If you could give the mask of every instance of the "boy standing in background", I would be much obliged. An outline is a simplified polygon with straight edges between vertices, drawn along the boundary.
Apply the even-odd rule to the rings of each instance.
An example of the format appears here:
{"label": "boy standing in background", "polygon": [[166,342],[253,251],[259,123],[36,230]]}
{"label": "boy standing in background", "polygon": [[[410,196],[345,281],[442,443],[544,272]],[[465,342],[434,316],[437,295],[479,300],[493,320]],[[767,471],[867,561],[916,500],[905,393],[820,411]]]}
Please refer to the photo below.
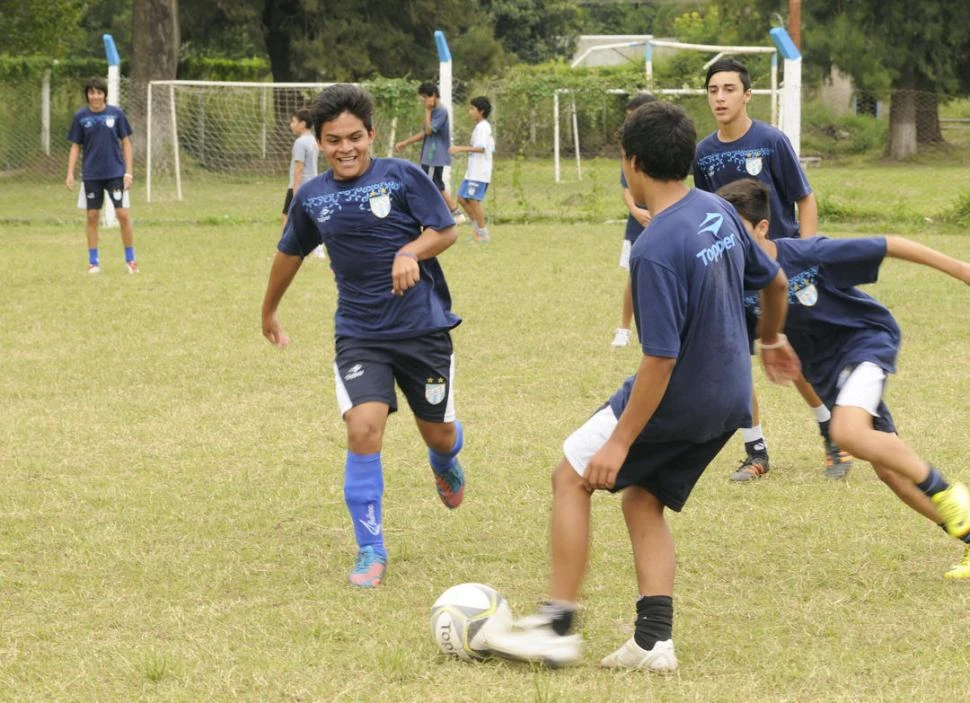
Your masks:
{"label": "boy standing in background", "polygon": [[485,223],[485,217],[482,205],[492,174],[492,155],[495,147],[491,126],[488,120],[492,107],[488,98],[484,96],[477,96],[470,101],[468,112],[475,125],[470,140],[470,146],[452,146],[448,149],[451,154],[462,153],[469,153],[467,168],[464,179],[459,187],[458,202],[467,213],[471,223],[474,239],[478,241],[489,241],[489,233]]}

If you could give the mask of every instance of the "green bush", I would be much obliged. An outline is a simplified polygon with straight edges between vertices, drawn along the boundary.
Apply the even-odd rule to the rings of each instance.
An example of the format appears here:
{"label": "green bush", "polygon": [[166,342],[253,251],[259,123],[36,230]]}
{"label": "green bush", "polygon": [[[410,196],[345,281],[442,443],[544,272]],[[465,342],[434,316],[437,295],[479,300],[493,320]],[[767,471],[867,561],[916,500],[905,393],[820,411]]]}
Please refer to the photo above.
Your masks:
{"label": "green bush", "polygon": [[882,152],[887,142],[888,125],[884,120],[874,117],[862,115],[853,115],[835,116],[817,101],[803,104],[802,121],[801,150],[803,154],[827,157],[834,157],[863,154],[875,155]]}

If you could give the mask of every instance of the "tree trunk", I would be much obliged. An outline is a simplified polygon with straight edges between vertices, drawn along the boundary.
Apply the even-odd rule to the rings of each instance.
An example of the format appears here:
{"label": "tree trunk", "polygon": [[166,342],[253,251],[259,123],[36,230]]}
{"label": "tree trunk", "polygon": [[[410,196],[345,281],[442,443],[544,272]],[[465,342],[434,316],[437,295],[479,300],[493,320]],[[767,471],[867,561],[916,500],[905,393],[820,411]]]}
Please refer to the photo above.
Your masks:
{"label": "tree trunk", "polygon": [[917,140],[918,144],[942,143],[944,141],[939,120],[939,96],[935,93],[921,92],[917,94],[916,109],[916,118]]}
{"label": "tree trunk", "polygon": [[890,109],[890,133],[889,156],[897,160],[903,160],[917,154],[917,122],[916,95],[915,91],[907,89],[899,89],[892,93]]}
{"label": "tree trunk", "polygon": [[[177,76],[180,36],[178,20],[178,0],[134,0],[132,10],[132,45],[131,78],[127,112],[137,131],[133,143],[139,162],[147,149],[144,133],[147,123],[146,106],[148,82],[154,80],[174,80]],[[157,103],[153,108],[153,146],[153,157],[165,147],[157,141],[164,138],[166,143],[170,132],[169,116],[170,110]],[[152,97],[160,102],[163,96],[159,93]],[[166,107],[168,98],[165,92],[164,100]]]}
{"label": "tree trunk", "polygon": [[262,16],[262,25],[266,48],[269,58],[274,82],[291,82],[293,73],[291,63],[291,29],[300,19],[301,6],[298,0],[264,0],[264,6]]}

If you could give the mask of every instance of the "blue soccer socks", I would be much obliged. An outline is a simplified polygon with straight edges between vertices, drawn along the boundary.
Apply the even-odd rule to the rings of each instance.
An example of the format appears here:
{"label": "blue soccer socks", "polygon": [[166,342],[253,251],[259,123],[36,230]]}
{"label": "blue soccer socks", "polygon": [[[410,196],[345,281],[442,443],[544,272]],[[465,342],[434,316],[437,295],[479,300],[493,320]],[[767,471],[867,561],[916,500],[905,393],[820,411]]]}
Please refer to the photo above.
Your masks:
{"label": "blue soccer socks", "polygon": [[452,447],[447,453],[441,453],[429,448],[429,459],[435,478],[436,488],[442,502],[450,509],[457,508],[463,500],[465,483],[464,475],[457,456],[463,445],[463,429],[460,421],[455,421],[456,438]]}
{"label": "blue soccer socks", "polygon": [[348,451],[345,468],[344,497],[353,524],[356,540],[359,547],[371,547],[375,553],[386,561],[387,554],[383,539],[382,520],[382,496],[384,488],[380,453],[361,455]]}

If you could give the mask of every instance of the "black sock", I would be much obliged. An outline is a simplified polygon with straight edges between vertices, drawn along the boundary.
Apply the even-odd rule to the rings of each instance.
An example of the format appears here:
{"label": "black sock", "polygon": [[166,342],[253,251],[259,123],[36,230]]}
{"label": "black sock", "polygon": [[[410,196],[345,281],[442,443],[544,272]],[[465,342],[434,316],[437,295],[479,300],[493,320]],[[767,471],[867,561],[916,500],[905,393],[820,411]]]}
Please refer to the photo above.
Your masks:
{"label": "black sock", "polygon": [[930,497],[946,489],[949,485],[937,469],[931,465],[929,467],[929,474],[925,480],[917,484],[918,488],[926,495]]}
{"label": "black sock", "polygon": [[826,420],[826,421],[818,423],[821,436],[827,442],[832,442],[829,434],[830,420]]}
{"label": "black sock", "polygon": [[672,597],[668,596],[641,596],[636,603],[637,614],[634,637],[637,644],[645,650],[651,650],[657,642],[671,639],[672,633],[673,612]]}
{"label": "black sock", "polygon": [[540,610],[548,614],[551,619],[551,626],[554,632],[558,635],[563,636],[568,634],[572,628],[576,612],[575,608],[570,608],[558,603],[554,603],[546,601],[541,606]]}
{"label": "black sock", "polygon": [[748,456],[753,456],[765,458],[768,457],[765,440],[762,438],[749,442],[745,442],[744,447]]}

